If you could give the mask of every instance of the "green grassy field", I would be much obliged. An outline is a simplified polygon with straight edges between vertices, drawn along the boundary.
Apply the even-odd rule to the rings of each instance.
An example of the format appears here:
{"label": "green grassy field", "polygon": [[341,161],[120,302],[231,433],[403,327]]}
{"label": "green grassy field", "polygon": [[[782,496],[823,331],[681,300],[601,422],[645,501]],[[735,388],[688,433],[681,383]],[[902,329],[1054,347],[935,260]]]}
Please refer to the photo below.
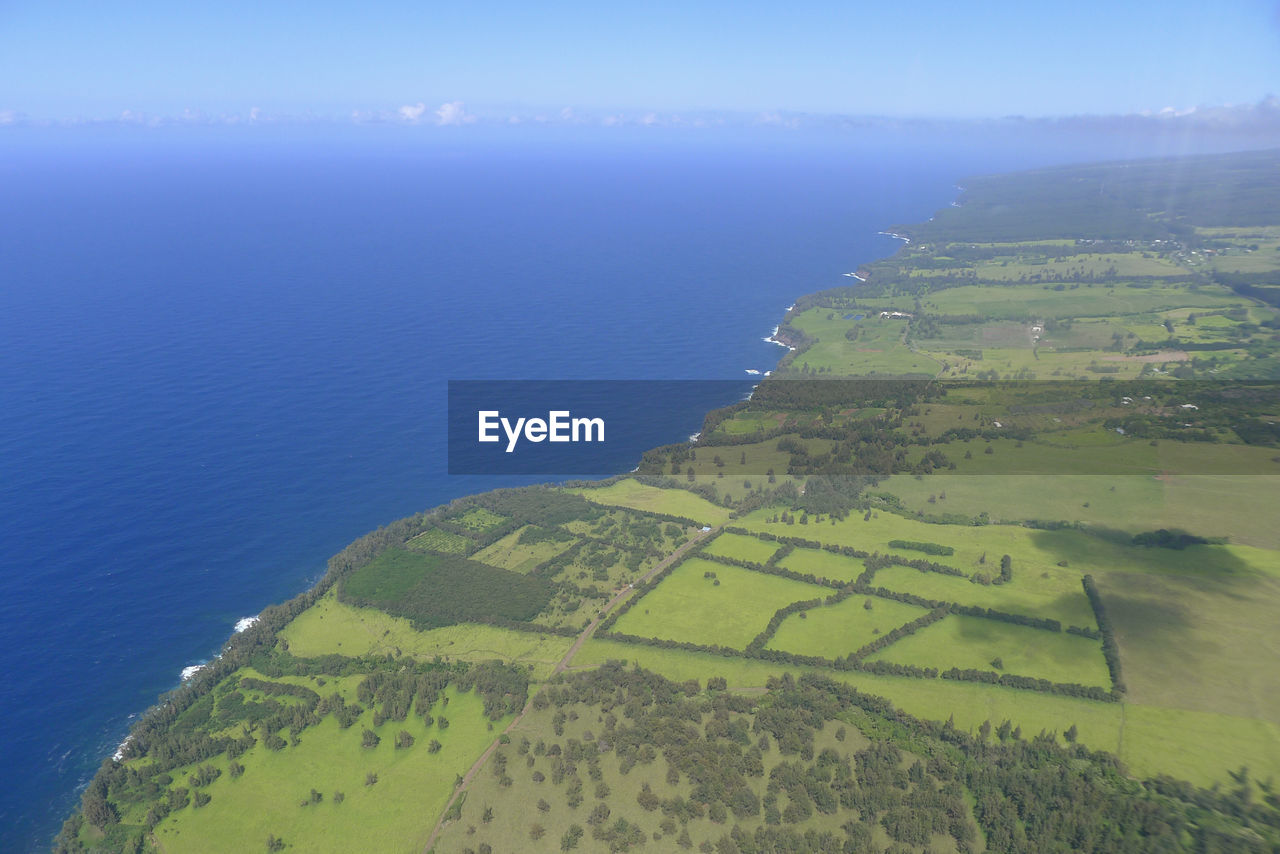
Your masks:
{"label": "green grassy field", "polygon": [[482,507],[474,507],[451,520],[455,523],[471,530],[483,532],[491,530],[507,521],[507,518]]}
{"label": "green grassy field", "polygon": [[[830,589],[696,558],[683,562],[653,590],[645,594],[614,626],[617,632],[645,637],[655,637],[699,644],[744,648],[768,623],[776,610],[793,602],[831,595]],[[703,573],[715,573],[715,579],[705,577]]]}
{"label": "green grassy field", "polygon": [[[798,355],[789,370],[831,373],[835,375],[851,375],[932,376],[938,373],[941,363],[928,355],[914,351],[904,343],[906,321],[881,319],[875,315],[860,321],[844,320],[842,312],[825,309],[812,309],[796,316],[791,323],[817,341],[809,349]],[[853,340],[847,339],[845,332],[857,329],[857,337]],[[903,310],[911,310],[910,301],[904,301]]]}
{"label": "green grassy field", "polygon": [[855,595],[836,604],[810,609],[803,618],[798,614],[788,615],[766,647],[802,655],[832,658],[853,653],[879,636],[926,614],[927,609],[883,598]]}
{"label": "green grassy field", "polygon": [[526,526],[505,536],[484,549],[472,555],[472,559],[500,568],[526,574],[542,563],[563,552],[573,545],[574,539],[567,539],[563,541],[544,541],[533,543],[520,543],[521,535],[534,526]]}
{"label": "green grassy field", "polygon": [[854,558],[817,549],[796,548],[779,562],[779,566],[800,573],[811,573],[819,577],[830,580],[850,582],[859,577],[866,568],[863,559]]}
{"label": "green grassy field", "polygon": [[1024,318],[1112,317],[1181,308],[1222,308],[1239,303],[1239,298],[1224,288],[1206,285],[1195,291],[1182,284],[1157,285],[1140,288],[1102,285],[1057,291],[1048,286],[1036,284],[998,286],[984,285],[967,285],[934,292],[925,301],[926,307],[942,314],[981,314],[991,319]]}
{"label": "green grassy field", "polygon": [[1130,700],[1138,703],[1254,718],[1280,724],[1280,685],[1274,677],[1280,669],[1280,641],[1276,636],[1276,602],[1280,600],[1280,578],[1272,572],[1222,571],[1207,559],[1197,571],[1179,574],[1139,573],[1116,571],[1100,573],[1095,577],[1116,630]]}
{"label": "green grassy field", "polygon": [[567,490],[599,504],[625,507],[637,510],[661,513],[688,518],[709,525],[719,525],[729,518],[731,510],[716,505],[688,491],[679,489],[661,489],[643,484],[634,480],[626,479],[603,488],[583,488]]}
{"label": "green grassy field", "polygon": [[909,567],[893,566],[876,572],[872,585],[897,592],[909,593],[929,599],[991,609],[1011,613],[1059,620],[1064,627],[1096,628],[1096,622],[1080,582],[1080,573],[1056,568],[1028,576],[1015,571],[1013,582],[1002,585],[980,585],[963,578],[928,572],[921,572]]}
{"label": "green grassy field", "polygon": [[1055,475],[1051,477],[990,475],[984,476],[946,475],[919,477],[897,475],[874,488],[900,497],[907,507],[927,513],[954,513],[974,517],[987,512],[993,521],[1019,521],[1029,519],[1054,519],[1066,515],[1085,523],[1137,533],[1164,527],[1177,527],[1205,536],[1227,536],[1232,542],[1280,550],[1280,528],[1264,509],[1280,490],[1280,477],[1215,475],[1157,476]]}
{"label": "green grassy field", "polygon": [[[421,851],[434,820],[423,818],[440,814],[452,792],[455,775],[466,771],[507,721],[489,724],[478,696],[449,688],[432,712],[437,717],[444,711],[451,725],[445,730],[424,726],[421,718],[411,715],[405,722],[390,721],[373,728],[371,710],[349,729],[341,730],[332,716],[304,732],[298,745],[274,752],[259,744],[239,759],[246,769],[242,777],[231,780],[225,756],[210,762],[225,773],[203,789],[213,800],[203,808],[187,807],[172,814],[155,829],[156,839],[166,852],[261,851],[269,834],[285,840],[289,850]],[[414,735],[416,743],[406,750],[394,749],[395,734],[404,728]],[[382,737],[376,748],[361,748],[361,731],[368,726]],[[321,803],[302,806],[313,787],[324,795]],[[443,746],[435,755],[427,752],[430,739],[437,739]],[[184,781],[191,769],[179,769],[173,777]],[[367,773],[377,774],[377,784],[366,786]],[[335,803],[334,793],[342,791],[343,802]]]}
{"label": "green grassy field", "polygon": [[472,546],[471,540],[449,531],[436,528],[431,528],[406,542],[406,545],[410,548],[454,554],[466,554]]}
{"label": "green grassy field", "polygon": [[[1099,702],[980,684],[938,679],[926,680],[843,671],[822,671],[831,677],[887,699],[911,715],[933,720],[953,719],[957,727],[974,733],[985,720],[997,725],[1006,719],[1021,728],[1026,738],[1043,730],[1060,733],[1075,724],[1082,744],[1119,754],[1132,773],[1143,778],[1165,773],[1203,786],[1230,782],[1228,773],[1248,764],[1257,780],[1280,774],[1280,730],[1271,722],[1167,707]],[[770,676],[813,670],[748,659],[733,658],[592,639],[574,656],[574,667],[597,666],[610,659],[632,662],[678,681],[724,676],[733,690],[761,690]]]}
{"label": "green grassy field", "polygon": [[[921,667],[976,669],[1044,679],[1059,683],[1070,683],[1110,688],[1111,682],[1101,651],[1101,642],[1063,632],[1053,632],[991,620],[953,614],[906,637],[870,657],[871,661],[884,661]],[[998,669],[991,663],[997,659],[1002,663]]]}
{"label": "green grassy field", "polygon": [[335,654],[352,657],[401,653],[426,662],[440,656],[446,659],[477,662],[498,659],[532,666],[533,678],[545,678],[571,645],[572,638],[516,631],[478,624],[459,624],[420,632],[407,620],[375,609],[354,607],[341,602],[330,593],[294,620],[279,634],[294,655],[307,658]]}
{"label": "green grassy field", "polygon": [[730,533],[722,533],[703,549],[709,554],[763,564],[777,551],[778,547],[776,543],[761,540],[757,538]]}

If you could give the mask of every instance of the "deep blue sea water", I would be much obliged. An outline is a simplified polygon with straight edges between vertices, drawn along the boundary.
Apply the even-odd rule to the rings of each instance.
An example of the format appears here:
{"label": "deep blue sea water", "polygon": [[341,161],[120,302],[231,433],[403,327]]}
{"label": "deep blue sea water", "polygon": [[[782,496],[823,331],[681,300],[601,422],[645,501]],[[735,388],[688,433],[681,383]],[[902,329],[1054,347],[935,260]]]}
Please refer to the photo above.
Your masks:
{"label": "deep blue sea water", "polygon": [[[135,715],[177,684],[180,669],[214,655],[238,619],[300,592],[322,574],[327,556],[379,524],[503,481],[445,475],[445,382],[451,378],[744,378],[744,369],[768,370],[783,351],[762,341],[797,295],[851,282],[840,275],[899,246],[876,232],[892,223],[924,219],[955,196],[954,182],[965,174],[1073,158],[1069,153],[886,138],[832,143],[555,140],[242,140],[110,135],[0,142],[0,731],[6,766],[0,777],[0,851],[45,847],[97,766],[114,751]],[[678,441],[700,427],[700,415],[675,424],[659,405],[651,412],[667,441]]]}

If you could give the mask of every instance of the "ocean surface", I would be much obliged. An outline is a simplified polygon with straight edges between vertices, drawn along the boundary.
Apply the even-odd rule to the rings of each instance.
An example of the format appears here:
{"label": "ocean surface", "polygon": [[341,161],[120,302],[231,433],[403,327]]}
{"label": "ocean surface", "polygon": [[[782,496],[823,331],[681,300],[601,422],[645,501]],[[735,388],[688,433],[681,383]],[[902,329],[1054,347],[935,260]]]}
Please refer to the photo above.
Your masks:
{"label": "ocean surface", "polygon": [[[446,475],[445,392],[447,379],[738,379],[773,367],[783,350],[764,341],[796,295],[853,282],[841,275],[899,247],[879,229],[924,218],[956,197],[955,182],[966,174],[1079,158],[1073,152],[886,137],[801,143],[776,134],[759,141],[557,139],[448,136],[409,140],[379,137],[242,139],[180,134],[74,134],[0,139],[0,733],[6,763],[0,778],[0,851],[44,849],[97,767],[115,750],[136,715],[178,684],[180,670],[214,656],[238,620],[304,590],[322,574],[328,556],[373,527],[458,496],[520,480]],[[700,427],[700,414],[675,418],[656,401],[649,415],[664,441],[680,441]]]}

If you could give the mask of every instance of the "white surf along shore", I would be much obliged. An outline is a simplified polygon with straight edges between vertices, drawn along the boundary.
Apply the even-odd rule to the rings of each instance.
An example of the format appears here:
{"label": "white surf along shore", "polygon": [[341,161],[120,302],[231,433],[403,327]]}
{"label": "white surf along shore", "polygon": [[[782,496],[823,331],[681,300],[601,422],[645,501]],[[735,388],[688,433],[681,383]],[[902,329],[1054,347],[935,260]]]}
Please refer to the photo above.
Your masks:
{"label": "white surf along shore", "polygon": [[[211,663],[207,661],[183,667],[180,673],[180,683],[186,682]],[[232,634],[238,634],[247,630],[259,621],[259,615],[240,618],[234,625]],[[120,743],[112,757],[115,762],[123,761],[125,749],[134,736],[129,735]],[[222,656],[218,655],[214,660]]]}

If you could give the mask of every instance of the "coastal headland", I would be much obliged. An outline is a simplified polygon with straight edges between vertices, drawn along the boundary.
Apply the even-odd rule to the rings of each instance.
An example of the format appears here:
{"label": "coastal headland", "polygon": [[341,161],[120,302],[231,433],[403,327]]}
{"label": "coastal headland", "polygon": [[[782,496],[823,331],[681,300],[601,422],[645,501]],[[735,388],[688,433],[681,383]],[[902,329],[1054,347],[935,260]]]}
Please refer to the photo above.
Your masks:
{"label": "coastal headland", "polygon": [[1280,640],[1273,617],[1280,600],[1280,396],[1280,195],[1266,190],[1280,155],[1267,153],[1094,165],[968,179],[959,203],[924,224],[887,227],[904,244],[893,257],[860,266],[854,283],[798,298],[769,339],[788,349],[749,400],[709,413],[696,440],[649,450],[630,476],[479,493],[389,524],[335,554],[317,586],[245,623],[219,655],[141,717],[117,756],[106,760],[56,842],[59,850],[773,851],[1269,850],[1280,842],[1280,811],[1269,781],[1280,769]]}

